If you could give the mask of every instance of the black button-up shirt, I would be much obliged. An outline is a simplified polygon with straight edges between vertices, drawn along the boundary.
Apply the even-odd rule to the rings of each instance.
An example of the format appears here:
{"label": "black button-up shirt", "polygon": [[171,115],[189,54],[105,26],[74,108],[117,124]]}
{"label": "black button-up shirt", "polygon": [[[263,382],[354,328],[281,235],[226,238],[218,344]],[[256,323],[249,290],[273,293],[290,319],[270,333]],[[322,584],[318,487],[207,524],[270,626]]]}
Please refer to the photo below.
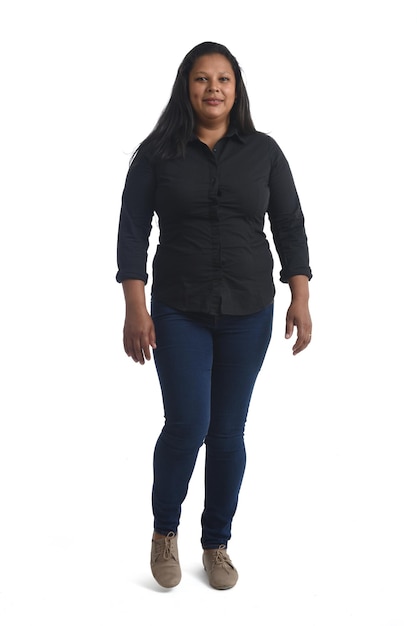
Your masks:
{"label": "black button-up shirt", "polygon": [[146,264],[153,213],[158,215],[160,236],[153,264],[152,296],[170,307],[186,311],[240,315],[254,313],[272,302],[275,292],[272,273],[273,260],[264,229],[265,214],[269,217],[273,238],[282,267],[279,279],[286,283],[291,276],[301,274],[311,278],[303,214],[288,163],[277,143],[268,135],[258,132],[244,136],[232,130],[217,143],[213,151],[196,138],[189,142],[184,158],[154,161],[143,151],[129,169],[123,193],[118,240],[118,282],[130,279],[148,280]]}

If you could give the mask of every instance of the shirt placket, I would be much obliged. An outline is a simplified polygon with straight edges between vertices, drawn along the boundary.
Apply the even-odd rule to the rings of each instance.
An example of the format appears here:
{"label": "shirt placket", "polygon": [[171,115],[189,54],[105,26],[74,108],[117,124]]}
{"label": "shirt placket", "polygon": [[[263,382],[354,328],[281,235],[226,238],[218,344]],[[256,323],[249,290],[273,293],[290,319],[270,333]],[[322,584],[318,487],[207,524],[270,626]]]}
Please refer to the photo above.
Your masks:
{"label": "shirt placket", "polygon": [[218,315],[221,311],[222,278],[222,255],[221,244],[220,221],[220,204],[219,181],[219,157],[218,148],[215,147],[213,151],[210,155],[209,176],[209,191],[208,195],[209,205],[209,217],[211,240],[211,247],[212,281],[211,314]]}

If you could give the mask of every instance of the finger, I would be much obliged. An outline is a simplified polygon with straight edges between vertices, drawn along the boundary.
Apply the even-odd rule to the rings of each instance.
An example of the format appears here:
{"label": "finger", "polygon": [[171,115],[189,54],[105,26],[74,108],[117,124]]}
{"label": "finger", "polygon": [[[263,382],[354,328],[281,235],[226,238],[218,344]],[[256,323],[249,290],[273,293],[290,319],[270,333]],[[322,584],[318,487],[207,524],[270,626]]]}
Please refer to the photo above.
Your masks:
{"label": "finger", "polygon": [[134,357],[135,362],[138,362],[143,365],[145,361],[144,356],[144,349],[139,340],[135,341],[134,352],[135,359]]}
{"label": "finger", "polygon": [[130,342],[124,336],[123,343],[125,352],[127,356],[132,358],[133,360],[134,358],[134,353],[133,348]]}
{"label": "finger", "polygon": [[151,358],[150,350],[150,346],[148,342],[146,344],[142,346],[142,352],[145,358],[145,359],[149,361]]}
{"label": "finger", "polygon": [[141,342],[143,352],[145,357],[147,361],[151,360],[151,348],[156,350],[156,343],[155,330],[153,326],[149,332],[149,336],[145,339],[142,338],[142,344]]}
{"label": "finger", "polygon": [[308,346],[311,341],[312,335],[312,333],[305,330],[298,334],[297,340],[293,347],[293,353],[294,355],[298,354],[302,351]]}
{"label": "finger", "polygon": [[285,338],[288,339],[292,337],[294,329],[294,324],[292,320],[291,319],[287,319],[286,321],[286,325]]}
{"label": "finger", "polygon": [[141,345],[139,340],[130,339],[124,338],[124,346],[126,354],[135,362],[139,362],[143,364],[144,358],[142,352]]}
{"label": "finger", "polygon": [[150,346],[153,348],[151,349],[156,349],[157,345],[156,344],[156,336],[154,326],[150,332],[149,338],[150,344]]}

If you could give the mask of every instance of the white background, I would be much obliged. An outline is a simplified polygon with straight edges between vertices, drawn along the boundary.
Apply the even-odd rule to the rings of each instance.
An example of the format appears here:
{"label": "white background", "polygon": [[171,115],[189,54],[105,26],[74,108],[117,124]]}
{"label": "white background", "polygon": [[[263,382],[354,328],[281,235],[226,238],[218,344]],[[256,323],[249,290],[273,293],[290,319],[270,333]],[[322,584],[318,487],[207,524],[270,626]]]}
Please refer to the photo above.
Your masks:
{"label": "white background", "polygon": [[[415,293],[416,127],[415,118],[416,4],[410,1],[265,0],[217,3],[74,0],[70,1],[3,1],[0,17],[1,75],[1,253],[0,615],[1,626],[24,624],[126,626],[143,623],[204,624],[247,621],[288,626],[417,626],[417,607],[415,335]],[[311,284],[314,337],[309,350],[294,358],[284,335],[284,319],[289,300],[288,286],[278,284],[273,341],[254,394],[247,426],[248,465],[229,551],[241,575],[238,585],[230,592],[216,592],[207,585],[201,565],[199,518],[202,504],[202,454],[183,511],[179,537],[184,581],[167,593],[156,586],[149,572],[151,462],[154,443],[164,420],[154,365],[137,366],[124,355],[121,339],[124,309],[121,287],[116,282],[115,248],[121,194],[131,152],[152,128],[167,101],[179,63],[190,48],[207,39],[228,45],[242,66],[256,126],[276,138],[290,162],[306,218],[314,277]]]}

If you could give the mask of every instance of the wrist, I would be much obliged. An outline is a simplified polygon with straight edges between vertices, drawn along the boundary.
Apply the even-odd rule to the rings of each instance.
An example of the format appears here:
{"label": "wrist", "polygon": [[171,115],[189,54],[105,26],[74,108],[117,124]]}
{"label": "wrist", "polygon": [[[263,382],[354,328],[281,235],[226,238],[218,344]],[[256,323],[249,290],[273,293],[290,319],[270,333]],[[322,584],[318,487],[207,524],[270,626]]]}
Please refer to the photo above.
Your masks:
{"label": "wrist", "polygon": [[290,277],[289,281],[290,291],[291,289],[292,302],[308,303],[309,299],[309,284],[307,276],[301,275]]}
{"label": "wrist", "polygon": [[126,306],[127,309],[142,310],[146,310],[146,306],[145,287],[144,282],[140,280],[127,280],[122,283],[124,294]]}

